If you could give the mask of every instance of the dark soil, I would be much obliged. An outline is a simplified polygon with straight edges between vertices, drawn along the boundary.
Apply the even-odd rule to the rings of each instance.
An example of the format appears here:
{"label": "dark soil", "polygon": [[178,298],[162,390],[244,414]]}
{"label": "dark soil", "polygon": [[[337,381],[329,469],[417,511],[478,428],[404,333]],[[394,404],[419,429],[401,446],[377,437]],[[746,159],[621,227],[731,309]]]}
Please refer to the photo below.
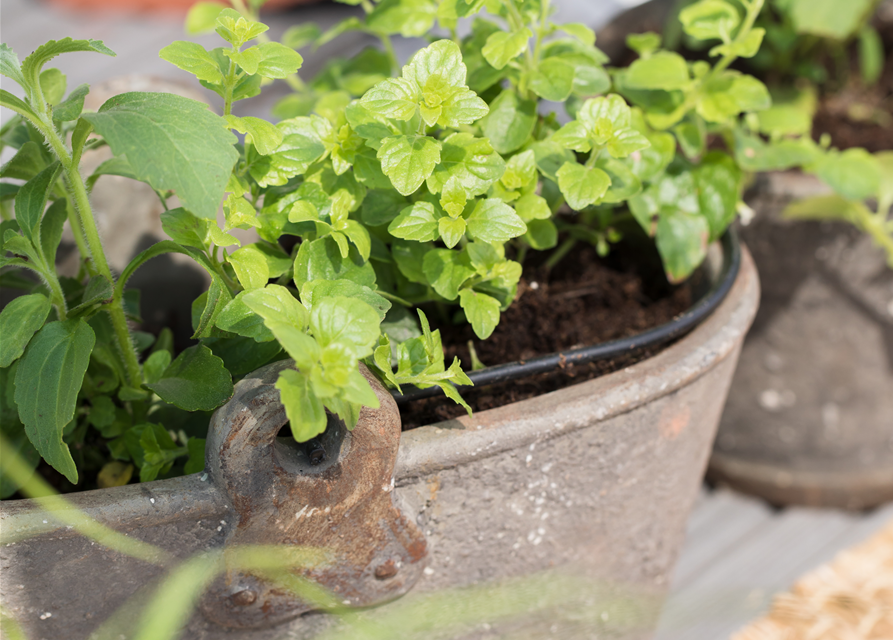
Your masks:
{"label": "dark soil", "polygon": [[[635,335],[645,330],[668,322],[692,306],[692,293],[689,285],[670,286],[652,255],[641,261],[642,247],[618,246],[608,258],[600,258],[591,246],[581,244],[550,272],[543,267],[525,264],[525,277],[520,283],[515,301],[503,315],[493,335],[485,341],[477,340],[468,324],[440,326],[448,363],[457,355],[467,370],[471,361],[467,343],[471,341],[479,359],[486,365],[508,363]],[[571,363],[555,372],[462,392],[463,397],[475,411],[490,409],[572,385],[631,365],[654,354],[659,348],[629,354],[619,358],[575,366]],[[401,407],[403,428],[408,429],[456,417],[465,413],[463,408],[440,396],[410,403]]]}

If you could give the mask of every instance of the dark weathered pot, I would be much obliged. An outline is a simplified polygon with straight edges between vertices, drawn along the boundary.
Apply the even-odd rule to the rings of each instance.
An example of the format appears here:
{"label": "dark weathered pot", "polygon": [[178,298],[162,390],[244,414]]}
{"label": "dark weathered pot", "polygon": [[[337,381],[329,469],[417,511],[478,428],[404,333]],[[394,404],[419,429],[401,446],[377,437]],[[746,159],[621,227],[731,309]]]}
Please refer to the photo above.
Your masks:
{"label": "dark weathered pot", "polygon": [[[399,434],[399,416],[389,394],[379,387],[382,409],[364,412],[356,429],[347,437],[336,427],[324,445],[331,460],[314,470],[302,451],[274,438],[285,417],[272,385],[281,362],[264,368],[238,384],[235,398],[212,419],[205,474],[72,495],[70,501],[100,521],[182,557],[227,543],[277,543],[325,546],[335,552],[333,565],[310,572],[350,607],[381,603],[411,590],[405,599],[359,615],[367,618],[394,613],[415,599],[435,595],[437,606],[411,615],[413,621],[444,611],[434,622],[448,624],[469,616],[476,626],[445,629],[446,637],[592,638],[596,634],[628,640],[650,638],[680,547],[743,339],[756,311],[759,287],[752,261],[745,250],[739,275],[724,302],[702,325],[658,355],[627,369],[529,400]],[[161,572],[156,567],[109,551],[67,529],[26,500],[0,504],[3,535],[17,540],[0,548],[3,605],[34,637],[83,638]],[[339,623],[336,616],[312,613],[294,618],[311,607],[249,575],[231,573],[211,586],[183,634],[189,638],[310,638]],[[715,273],[722,259],[718,245],[712,247],[707,270]],[[400,627],[390,637],[410,637]]]}
{"label": "dark weathered pot", "polygon": [[708,470],[710,478],[777,503],[860,509],[893,500],[893,272],[888,266],[882,251],[847,224],[782,220],[780,211],[794,199],[815,195],[825,190],[816,179],[794,173],[774,173],[761,177],[750,198],[757,215],[752,224],[742,230],[762,277],[762,299],[758,315],[743,349]]}

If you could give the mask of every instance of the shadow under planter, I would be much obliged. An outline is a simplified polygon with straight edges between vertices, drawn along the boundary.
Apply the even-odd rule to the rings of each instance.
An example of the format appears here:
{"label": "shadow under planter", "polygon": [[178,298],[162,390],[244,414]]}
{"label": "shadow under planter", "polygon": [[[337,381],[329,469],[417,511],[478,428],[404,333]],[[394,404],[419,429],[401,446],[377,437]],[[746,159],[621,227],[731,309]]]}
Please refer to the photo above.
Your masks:
{"label": "shadow under planter", "polygon": [[[273,385],[282,362],[265,367],[238,383],[233,400],[215,413],[208,441],[206,471],[199,475],[71,495],[70,503],[133,538],[156,544],[180,559],[237,542],[321,546],[331,551],[328,566],[294,570],[298,576],[318,578],[352,614],[350,620],[325,612],[252,574],[232,570],[217,578],[182,633],[190,639],[234,639],[313,638],[342,629],[350,639],[363,636],[352,624],[374,623],[395,638],[594,637],[639,640],[651,638],[684,535],[744,336],[755,313],[760,290],[752,260],[744,250],[739,275],[724,302],[696,329],[657,355],[621,371],[529,400],[400,433],[399,414],[389,393],[377,384],[381,409],[363,409],[357,428],[342,440],[323,442],[328,460],[318,471],[305,464],[306,452],[285,451],[275,435],[286,420]],[[9,543],[0,548],[4,577],[0,587],[5,608],[34,636],[84,638],[122,606],[144,605],[164,572],[156,566],[110,551],[60,524],[30,500],[0,504],[0,524]],[[373,512],[373,519],[356,519],[362,510]]]}

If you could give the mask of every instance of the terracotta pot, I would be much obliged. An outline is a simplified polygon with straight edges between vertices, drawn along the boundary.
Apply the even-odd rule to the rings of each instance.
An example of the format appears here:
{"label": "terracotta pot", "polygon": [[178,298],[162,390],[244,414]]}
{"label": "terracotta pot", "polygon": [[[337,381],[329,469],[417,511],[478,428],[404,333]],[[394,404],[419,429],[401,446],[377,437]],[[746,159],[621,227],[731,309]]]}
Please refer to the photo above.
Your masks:
{"label": "terracotta pot", "polygon": [[[313,468],[307,450],[275,435],[286,420],[273,383],[283,363],[269,365],[238,384],[234,399],[215,413],[208,438],[206,473],[67,496],[71,503],[107,525],[183,557],[227,544],[262,543],[323,546],[333,552],[331,564],[307,574],[337,594],[347,607],[382,605],[359,615],[361,619],[389,614],[432,596],[440,625],[470,617],[477,626],[449,627],[436,637],[590,638],[603,633],[626,640],[651,637],[681,544],[744,336],[755,314],[760,290],[752,260],[744,250],[740,271],[725,301],[698,328],[657,355],[621,371],[522,402],[402,433],[394,401],[380,385],[381,410],[364,409],[358,427],[348,435],[333,423],[323,444],[328,462]],[[144,602],[161,569],[110,551],[59,524],[29,500],[0,503],[3,607],[34,637],[84,638],[122,605]],[[312,607],[251,575],[231,572],[211,586],[183,633],[186,638],[311,638],[339,623],[338,616],[305,612]],[[712,247],[706,271],[716,274],[723,259],[718,245]],[[401,627],[392,637],[410,637]],[[384,603],[409,591],[403,601]]]}
{"label": "terracotta pot", "polygon": [[742,231],[762,276],[763,290],[760,311],[746,340],[710,463],[709,478],[776,503],[863,509],[893,500],[893,269],[887,266],[883,251],[848,224],[781,220],[781,212],[792,200],[822,193],[827,190],[817,179],[792,172],[763,175],[749,197],[758,217]]}

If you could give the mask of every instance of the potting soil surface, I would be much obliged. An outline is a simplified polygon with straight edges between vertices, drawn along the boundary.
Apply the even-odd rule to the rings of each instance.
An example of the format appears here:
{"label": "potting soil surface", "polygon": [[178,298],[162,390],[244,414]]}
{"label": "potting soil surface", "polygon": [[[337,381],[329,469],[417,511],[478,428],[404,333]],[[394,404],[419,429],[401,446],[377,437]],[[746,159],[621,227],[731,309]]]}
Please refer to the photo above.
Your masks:
{"label": "potting soil surface", "polygon": [[[606,258],[600,258],[593,247],[580,243],[551,272],[543,266],[525,264],[525,276],[519,284],[515,302],[503,313],[495,332],[485,341],[478,340],[468,324],[437,323],[432,317],[432,326],[441,329],[447,364],[458,355],[466,372],[472,363],[468,345],[472,344],[480,361],[486,366],[527,360],[535,357],[632,336],[670,321],[692,306],[692,293],[689,285],[672,286],[667,282],[651,254],[643,261],[641,250],[620,245]],[[554,372],[484,387],[462,390],[462,396],[475,411],[481,411],[542,394],[624,368],[654,354],[660,347],[633,352],[617,358],[578,365],[568,363]],[[442,396],[410,402],[400,408],[404,430],[456,417],[465,413],[463,408]]]}

